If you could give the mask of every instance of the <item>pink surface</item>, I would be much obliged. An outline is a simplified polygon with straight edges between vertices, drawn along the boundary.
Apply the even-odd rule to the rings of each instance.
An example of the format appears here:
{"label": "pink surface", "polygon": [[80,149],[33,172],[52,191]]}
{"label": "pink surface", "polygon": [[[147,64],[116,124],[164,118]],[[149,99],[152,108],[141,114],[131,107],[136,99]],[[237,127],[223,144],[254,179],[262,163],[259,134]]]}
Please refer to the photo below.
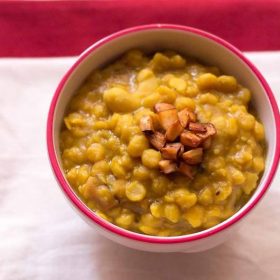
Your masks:
{"label": "pink surface", "polygon": [[217,0],[159,1],[143,0],[139,1],[123,0],[108,0],[104,1],[0,1],[0,57],[13,57],[66,56],[77,55],[94,42],[99,39],[121,29],[137,25],[162,22],[192,26],[211,32],[227,40],[242,50],[275,50],[280,49],[280,38],[279,34],[280,24],[280,0],[233,0],[229,1]]}
{"label": "pink surface", "polygon": [[[75,206],[87,217],[109,231],[134,240],[145,242],[167,244],[184,242],[188,242],[208,237],[225,229],[237,222],[243,217],[248,214],[253,207],[259,202],[269,187],[277,169],[280,155],[280,119],[278,107],[270,88],[263,77],[253,64],[248,59],[244,57],[240,51],[225,41],[217,37],[199,30],[187,27],[172,25],[148,25],[146,26],[141,26],[121,31],[108,37],[94,45],[84,52],[69,70],[61,81],[57,89],[53,98],[49,112],[47,126],[47,143],[50,161],[56,177],[62,189]],[[195,33],[213,40],[227,48],[247,64],[252,71],[258,78],[264,88],[269,99],[276,124],[276,142],[275,153],[272,160],[272,166],[265,182],[264,182],[261,190],[254,200],[250,200],[247,204],[247,207],[240,210],[235,217],[224,222],[209,230],[186,236],[162,238],[137,234],[114,226],[111,224],[100,218],[85,206],[76,195],[68,183],[64,178],[62,171],[57,160],[55,152],[53,135],[54,115],[57,102],[63,88],[68,79],[75,69],[79,66],[81,62],[89,56],[91,52],[114,39],[129,33],[144,30],[158,28],[162,28],[166,28],[183,30]]]}

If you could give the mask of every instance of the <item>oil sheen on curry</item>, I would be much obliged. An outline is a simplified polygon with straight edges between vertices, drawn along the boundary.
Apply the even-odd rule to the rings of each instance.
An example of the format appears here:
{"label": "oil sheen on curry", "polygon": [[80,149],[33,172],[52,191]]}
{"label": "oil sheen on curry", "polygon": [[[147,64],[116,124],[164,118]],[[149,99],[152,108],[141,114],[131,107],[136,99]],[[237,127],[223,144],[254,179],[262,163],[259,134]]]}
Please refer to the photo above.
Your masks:
{"label": "oil sheen on curry", "polygon": [[223,74],[217,67],[204,65],[192,58],[184,57],[174,51],[158,52],[148,56],[138,50],[131,50],[113,63],[102,69],[94,70],[78,90],[70,102],[65,117],[60,136],[60,147],[64,172],[71,187],[89,208],[100,217],[122,228],[139,233],[157,236],[175,236],[195,233],[217,225],[237,212],[248,200],[256,188],[265,167],[265,135],[264,128],[254,113],[250,110],[250,100],[253,92],[239,84],[235,77]]}

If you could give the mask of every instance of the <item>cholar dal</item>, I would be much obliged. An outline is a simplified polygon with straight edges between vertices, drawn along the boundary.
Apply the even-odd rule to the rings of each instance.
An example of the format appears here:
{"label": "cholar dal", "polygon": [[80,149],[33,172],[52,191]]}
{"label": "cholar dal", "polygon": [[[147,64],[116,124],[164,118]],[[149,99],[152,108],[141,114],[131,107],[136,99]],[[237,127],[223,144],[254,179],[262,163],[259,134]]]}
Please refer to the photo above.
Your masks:
{"label": "cholar dal", "polygon": [[[150,57],[137,50],[131,50],[117,61],[102,69],[93,71],[72,99],[67,110],[60,136],[60,146],[63,168],[69,183],[86,205],[100,217],[120,227],[139,233],[160,236],[175,236],[193,233],[212,227],[233,215],[247,202],[257,186],[265,165],[265,139],[264,128],[250,109],[251,90],[240,85],[234,77],[222,74],[218,68],[201,64],[194,59],[186,58],[172,51],[158,52]],[[199,122],[213,124],[217,131],[209,148],[205,152],[193,180],[179,173],[165,174],[159,170],[159,164],[162,159],[162,154],[152,146],[140,127],[140,120],[145,116],[150,116],[155,119],[154,105],[162,102],[172,104],[179,111],[186,108],[196,113]]]}

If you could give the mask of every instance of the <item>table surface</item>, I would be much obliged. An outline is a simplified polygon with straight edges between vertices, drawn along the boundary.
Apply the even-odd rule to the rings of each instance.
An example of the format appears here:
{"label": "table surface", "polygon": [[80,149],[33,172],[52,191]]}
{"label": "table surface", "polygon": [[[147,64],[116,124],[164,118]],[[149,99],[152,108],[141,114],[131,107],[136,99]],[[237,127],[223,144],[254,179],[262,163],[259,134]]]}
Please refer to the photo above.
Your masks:
{"label": "table surface", "polygon": [[[45,138],[47,112],[54,91],[64,72],[73,62],[75,58],[55,58],[51,59],[0,59],[0,102],[1,106],[0,117],[1,130],[0,135],[0,183],[0,280],[25,279],[92,279],[118,280],[123,279],[241,279],[279,279],[280,237],[280,206],[279,171],[270,190],[265,198],[253,213],[248,217],[248,221],[234,237],[222,245],[207,252],[191,254],[174,253],[170,254],[160,254],[137,251],[123,247],[110,241],[99,235],[86,224],[75,214],[62,195],[51,172],[47,156]],[[257,66],[267,79],[280,103],[280,52],[245,53]]]}

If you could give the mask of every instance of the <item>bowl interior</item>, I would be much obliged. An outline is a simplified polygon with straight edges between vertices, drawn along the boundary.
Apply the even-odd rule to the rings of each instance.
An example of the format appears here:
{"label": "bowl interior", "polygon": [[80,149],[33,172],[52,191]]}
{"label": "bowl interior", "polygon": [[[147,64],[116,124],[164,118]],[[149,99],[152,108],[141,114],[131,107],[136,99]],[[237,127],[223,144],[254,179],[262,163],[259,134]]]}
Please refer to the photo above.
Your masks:
{"label": "bowl interior", "polygon": [[169,49],[174,50],[184,55],[198,58],[202,62],[210,65],[217,66],[225,73],[235,76],[241,84],[249,88],[252,92],[252,104],[256,111],[266,130],[267,152],[266,167],[258,187],[251,199],[242,209],[246,207],[260,192],[272,166],[276,145],[276,124],[270,102],[263,86],[250,67],[232,51],[224,46],[222,44],[201,35],[184,30],[180,30],[165,28],[159,29],[146,29],[123,33],[122,36],[114,35],[109,38],[104,39],[84,52],[71,70],[64,78],[64,82],[59,96],[57,102],[54,114],[53,135],[53,139],[55,146],[56,156],[61,166],[61,160],[59,148],[59,134],[67,104],[75,92],[92,70],[102,67],[118,57],[128,50],[135,48],[139,48],[147,52],[152,52],[165,49]]}

